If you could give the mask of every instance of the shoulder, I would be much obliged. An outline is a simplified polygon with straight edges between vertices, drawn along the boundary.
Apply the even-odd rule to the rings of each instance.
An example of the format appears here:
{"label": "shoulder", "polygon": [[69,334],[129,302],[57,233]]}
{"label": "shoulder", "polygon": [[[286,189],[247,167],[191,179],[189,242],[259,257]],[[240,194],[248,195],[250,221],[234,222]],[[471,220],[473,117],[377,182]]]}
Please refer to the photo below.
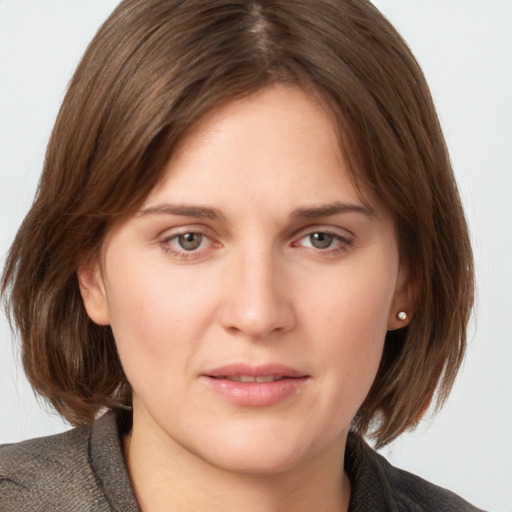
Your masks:
{"label": "shoulder", "polygon": [[403,470],[396,468],[379,455],[382,459],[380,462],[384,476],[388,482],[399,510],[413,510],[463,512],[479,511],[481,509],[476,508],[456,494],[446,489],[433,484],[415,475]]}
{"label": "shoulder", "polygon": [[353,501],[351,511],[360,512],[367,510],[390,510],[398,512],[412,511],[423,512],[476,512],[481,511],[457,495],[448,490],[433,484],[415,475],[392,466],[387,460],[371,448],[361,439],[352,437],[347,446],[348,471],[353,487]]}
{"label": "shoulder", "polygon": [[[97,494],[97,483],[89,461],[89,447],[92,428],[88,426],[83,426],[58,435],[29,440],[19,443],[0,446],[0,510],[7,512],[13,511],[62,510],[90,510],[91,499]],[[110,510],[98,506],[95,510]]]}

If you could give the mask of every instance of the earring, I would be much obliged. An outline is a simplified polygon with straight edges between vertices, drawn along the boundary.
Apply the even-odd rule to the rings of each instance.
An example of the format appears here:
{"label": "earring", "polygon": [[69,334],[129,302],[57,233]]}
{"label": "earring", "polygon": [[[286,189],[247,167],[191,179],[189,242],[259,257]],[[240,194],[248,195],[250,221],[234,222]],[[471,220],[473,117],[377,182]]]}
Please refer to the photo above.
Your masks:
{"label": "earring", "polygon": [[397,319],[401,321],[405,321],[407,318],[407,313],[405,311],[401,311],[397,313]]}

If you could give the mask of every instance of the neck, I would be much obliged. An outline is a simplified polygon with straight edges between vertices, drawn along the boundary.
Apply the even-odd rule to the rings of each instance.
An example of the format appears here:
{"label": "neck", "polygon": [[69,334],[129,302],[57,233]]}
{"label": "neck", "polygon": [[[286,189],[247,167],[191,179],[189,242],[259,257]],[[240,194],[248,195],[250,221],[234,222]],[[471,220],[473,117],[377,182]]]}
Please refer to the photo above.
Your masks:
{"label": "neck", "polygon": [[296,467],[273,473],[247,472],[230,471],[212,464],[172,441],[148,434],[146,430],[138,429],[135,420],[133,429],[124,439],[124,451],[129,474],[141,512],[158,512],[173,509],[185,512],[201,510],[220,509],[226,512],[238,512],[242,510],[249,512],[302,512],[314,510],[318,512],[334,512],[347,511],[350,495],[350,482],[343,468],[343,459],[346,437],[338,441],[326,451]]}

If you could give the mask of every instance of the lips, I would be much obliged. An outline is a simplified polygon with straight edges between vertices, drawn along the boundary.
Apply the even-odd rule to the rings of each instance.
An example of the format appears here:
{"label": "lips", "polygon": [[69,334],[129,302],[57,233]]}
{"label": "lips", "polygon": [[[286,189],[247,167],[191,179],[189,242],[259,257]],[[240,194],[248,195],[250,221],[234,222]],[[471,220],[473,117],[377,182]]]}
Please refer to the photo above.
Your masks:
{"label": "lips", "polygon": [[264,407],[278,404],[298,395],[309,379],[309,375],[292,368],[277,364],[271,364],[255,366],[244,364],[233,364],[206,371],[201,376],[201,381],[211,390],[225,400],[235,404],[247,407]]}
{"label": "lips", "polygon": [[202,374],[209,377],[218,378],[257,377],[271,377],[277,379],[306,377],[309,376],[298,370],[284,365],[278,364],[251,365],[243,363],[235,363],[212,369],[206,371]]}
{"label": "lips", "polygon": [[273,382],[278,380],[282,380],[286,377],[279,375],[274,375],[264,376],[260,375],[256,376],[244,375],[228,375],[220,377],[211,377],[218,379],[225,379],[230,380],[235,382],[246,383],[254,383],[252,382],[264,383]]}

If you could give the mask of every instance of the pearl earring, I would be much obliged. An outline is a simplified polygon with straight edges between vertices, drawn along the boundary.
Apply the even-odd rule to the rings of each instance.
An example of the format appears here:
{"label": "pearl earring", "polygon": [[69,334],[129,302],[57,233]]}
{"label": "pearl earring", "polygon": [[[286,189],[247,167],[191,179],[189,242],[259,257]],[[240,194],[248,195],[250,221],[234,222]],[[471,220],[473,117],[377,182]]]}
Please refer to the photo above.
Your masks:
{"label": "pearl earring", "polygon": [[397,313],[397,319],[401,321],[405,321],[407,318],[407,313],[405,311],[401,311]]}

